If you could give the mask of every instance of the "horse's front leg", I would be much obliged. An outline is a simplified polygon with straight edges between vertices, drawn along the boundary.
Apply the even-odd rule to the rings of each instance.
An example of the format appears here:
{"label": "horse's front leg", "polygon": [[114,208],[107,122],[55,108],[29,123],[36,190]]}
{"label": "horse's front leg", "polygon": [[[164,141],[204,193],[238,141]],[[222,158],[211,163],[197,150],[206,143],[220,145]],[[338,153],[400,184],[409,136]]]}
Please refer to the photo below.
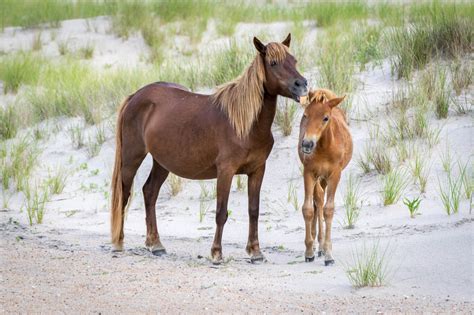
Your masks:
{"label": "horse's front leg", "polygon": [[222,244],[221,246],[223,229],[228,217],[228,199],[233,176],[235,172],[226,169],[218,172],[217,181],[217,194],[216,217],[216,228],[214,240],[211,249],[211,259],[214,264],[219,264],[223,262],[222,253]]}
{"label": "horse's front leg", "polygon": [[327,266],[334,263],[334,259],[332,255],[332,247],[331,234],[332,222],[334,214],[334,202],[336,190],[340,179],[341,173],[340,169],[334,172],[328,179],[327,184],[327,196],[325,205],[323,209],[324,213],[324,218],[326,227],[324,243],[323,248],[325,255],[325,265]]}
{"label": "horse's front leg", "polygon": [[260,192],[262,183],[265,170],[265,164],[254,172],[248,175],[248,200],[249,204],[248,207],[249,219],[249,229],[248,242],[246,248],[247,253],[250,255],[251,261],[253,263],[259,261],[264,261],[264,257],[260,250],[259,242],[258,237],[258,224],[259,212]]}
{"label": "horse's front leg", "polygon": [[305,261],[310,262],[314,260],[314,250],[313,248],[314,240],[312,231],[314,215],[313,195],[314,187],[316,182],[313,173],[306,170],[304,172],[304,184],[305,194],[304,203],[302,209],[303,215],[305,222],[305,243],[306,247],[305,256]]}

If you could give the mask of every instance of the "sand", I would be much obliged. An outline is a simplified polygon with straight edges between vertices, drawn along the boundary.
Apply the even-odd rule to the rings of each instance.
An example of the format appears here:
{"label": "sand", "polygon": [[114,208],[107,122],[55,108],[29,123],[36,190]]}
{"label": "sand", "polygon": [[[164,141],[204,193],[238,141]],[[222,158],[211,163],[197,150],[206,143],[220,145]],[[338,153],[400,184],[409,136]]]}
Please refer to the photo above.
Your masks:
{"label": "sand", "polygon": [[[333,233],[333,253],[337,264],[325,268],[322,257],[309,264],[304,262],[304,222],[300,209],[295,209],[287,200],[289,182],[296,186],[300,206],[303,199],[303,185],[296,148],[301,108],[298,112],[292,134],[286,137],[274,126],[275,146],[268,160],[261,195],[260,243],[267,262],[259,265],[250,264],[245,249],[248,228],[247,193],[232,186],[229,205],[232,212],[224,230],[223,250],[227,262],[217,267],[208,262],[214,230],[214,201],[209,201],[209,210],[199,223],[199,182],[186,180],[183,191],[173,198],[167,188],[163,188],[157,203],[158,228],[168,255],[160,257],[153,256],[144,249],[145,217],[141,188],[150,171],[151,159],[147,157],[134,181],[136,193],[125,224],[125,253],[110,253],[108,196],[114,152],[113,130],[107,129],[107,140],[96,157],[89,159],[85,149],[73,149],[66,127],[79,123],[80,118],[58,118],[42,124],[61,125],[61,130],[42,141],[41,167],[35,172],[38,179],[47,176],[48,170],[62,165],[71,172],[65,190],[49,202],[43,225],[28,227],[26,214],[21,209],[24,199],[21,193],[9,197],[9,207],[0,211],[0,311],[7,313],[54,312],[92,313],[209,312],[264,312],[268,313],[323,312],[335,313],[358,312],[456,312],[469,313],[474,309],[473,220],[468,199],[462,199],[459,214],[447,216],[439,199],[437,178],[444,177],[439,153],[449,147],[454,157],[466,162],[473,154],[474,119],[472,111],[461,117],[451,111],[448,119],[441,121],[433,119],[429,123],[443,126],[439,143],[428,157],[432,164],[430,178],[420,208],[421,215],[412,220],[403,202],[384,207],[380,196],[381,178],[373,174],[363,176],[361,186],[364,203],[355,229],[343,228],[342,196],[350,173],[360,174],[356,159],[369,138],[367,117],[384,122],[386,105],[401,83],[391,78],[389,61],[357,74],[360,84],[353,96],[354,106],[350,127],[354,140],[354,158],[344,173],[336,198],[336,212]],[[87,43],[97,47],[91,62],[96,67],[142,66],[147,51],[140,34],[132,34],[126,41],[109,33],[110,20],[106,16],[93,19],[64,21],[58,30],[42,29],[43,53],[51,57],[58,56],[57,41],[70,40],[72,48]],[[344,274],[353,251],[375,243],[387,250],[389,261],[388,283],[382,287],[355,289]],[[37,30],[6,29],[0,36],[0,50],[11,53],[27,48]],[[269,27],[251,24],[238,24],[236,35],[243,37],[254,28],[265,28],[273,37],[283,39],[290,28],[282,22]],[[208,31],[199,45],[221,45]],[[472,86],[459,97],[472,104],[473,92]],[[418,196],[416,185],[410,185],[404,196]],[[0,97],[0,102],[7,102],[16,97],[10,94]],[[304,75],[313,79],[318,71],[315,67]],[[205,181],[210,190],[215,181]],[[85,134],[94,132],[95,126],[87,129]]]}

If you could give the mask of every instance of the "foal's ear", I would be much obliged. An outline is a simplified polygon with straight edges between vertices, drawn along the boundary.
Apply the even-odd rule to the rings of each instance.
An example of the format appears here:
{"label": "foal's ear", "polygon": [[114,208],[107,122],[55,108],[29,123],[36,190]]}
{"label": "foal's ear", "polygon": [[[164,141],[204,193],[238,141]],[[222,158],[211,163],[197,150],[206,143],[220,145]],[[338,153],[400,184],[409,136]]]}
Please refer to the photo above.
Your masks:
{"label": "foal's ear", "polygon": [[258,52],[259,52],[263,55],[265,55],[266,51],[266,46],[256,37],[254,37],[253,40],[255,46]]}
{"label": "foal's ear", "polygon": [[334,98],[330,100],[325,103],[326,104],[331,108],[333,108],[340,104],[346,97],[345,95],[342,97],[340,97]]}
{"label": "foal's ear", "polygon": [[282,44],[288,47],[289,49],[290,45],[291,39],[291,34],[290,32],[284,41],[282,41]]}

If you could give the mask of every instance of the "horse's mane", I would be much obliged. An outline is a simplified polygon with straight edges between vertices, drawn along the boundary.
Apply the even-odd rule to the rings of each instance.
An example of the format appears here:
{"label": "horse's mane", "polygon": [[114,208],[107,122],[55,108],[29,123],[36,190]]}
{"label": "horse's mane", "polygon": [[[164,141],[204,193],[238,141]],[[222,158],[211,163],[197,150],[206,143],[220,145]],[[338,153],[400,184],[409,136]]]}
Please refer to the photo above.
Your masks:
{"label": "horse's mane", "polygon": [[[225,112],[238,137],[242,138],[246,137],[249,133],[260,112],[263,105],[265,74],[265,68],[264,61],[261,55],[257,54],[251,64],[239,77],[232,81],[224,84],[218,87],[216,92],[212,96],[213,102]],[[266,51],[265,58],[270,61],[282,62],[285,59],[289,49],[281,43],[269,43],[266,47]]]}

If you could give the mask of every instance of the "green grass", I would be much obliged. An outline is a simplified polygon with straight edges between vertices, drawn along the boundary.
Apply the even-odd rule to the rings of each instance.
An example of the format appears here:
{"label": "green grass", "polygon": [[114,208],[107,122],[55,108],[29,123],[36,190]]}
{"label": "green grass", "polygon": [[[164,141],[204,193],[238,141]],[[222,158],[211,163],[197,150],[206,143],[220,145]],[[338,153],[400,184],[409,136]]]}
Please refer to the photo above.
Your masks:
{"label": "green grass", "polygon": [[421,69],[433,59],[440,57],[454,58],[469,51],[472,44],[473,28],[472,16],[469,18],[462,18],[458,10],[448,10],[436,1],[433,5],[417,12],[413,22],[405,26],[393,28],[386,44],[388,48],[391,60],[393,70],[396,74],[398,78],[409,78],[414,70]]}
{"label": "green grass", "polygon": [[383,202],[384,206],[390,205],[396,203],[400,198],[404,191],[407,187],[409,182],[407,172],[400,168],[396,169],[393,169],[384,176],[382,186],[382,194]]}
{"label": "green grass", "polygon": [[4,108],[0,106],[0,141],[7,139],[13,138],[16,134],[20,124],[20,118],[18,113],[16,109],[12,106],[8,106]]}
{"label": "green grass", "polygon": [[45,213],[46,208],[46,204],[50,199],[50,195],[49,191],[46,186],[37,183],[31,186],[28,184],[25,188],[25,203],[23,207],[26,211],[28,218],[29,224],[32,225],[35,223],[38,224],[42,224]]}
{"label": "green grass", "polygon": [[358,219],[360,213],[360,209],[362,202],[361,203],[360,182],[360,178],[357,178],[350,174],[347,182],[346,187],[343,198],[345,211],[344,215],[344,226],[349,229],[353,229]]}
{"label": "green grass", "polygon": [[436,117],[439,119],[447,118],[449,109],[449,105],[451,98],[450,94],[451,92],[451,88],[447,79],[447,71],[440,68],[438,74],[436,88],[434,94],[434,101]]}
{"label": "green grass", "polygon": [[295,119],[296,113],[298,106],[293,100],[285,99],[282,106],[281,103],[277,108],[275,119],[275,123],[281,131],[284,137],[291,135]]}
{"label": "green grass", "polygon": [[[319,69],[319,76],[317,80],[318,86],[324,87],[330,89],[338,95],[342,95],[350,93],[356,88],[356,82],[353,76],[355,72],[355,65],[353,58],[352,49],[353,51],[352,43],[350,39],[339,34],[339,30],[334,29],[323,38],[318,39],[318,45],[319,49],[316,61],[316,63]],[[350,96],[339,106],[349,112],[351,108],[351,99]]]}
{"label": "green grass", "polygon": [[411,218],[415,218],[415,216],[419,214],[418,210],[421,202],[421,198],[419,197],[411,199],[405,198],[404,198],[403,202],[407,207],[409,211],[410,215]]}
{"label": "green grass", "polygon": [[75,149],[79,149],[83,147],[84,147],[85,143],[84,138],[84,131],[85,125],[83,124],[77,124],[68,128],[68,131],[70,138],[72,144]]}
{"label": "green grass", "polygon": [[365,243],[361,248],[355,248],[351,254],[351,261],[345,264],[345,271],[349,280],[354,287],[358,288],[370,286],[371,287],[376,287],[388,284],[388,278],[391,272],[390,265],[391,258],[390,255],[389,245],[382,249],[378,241],[371,246],[367,246]]}
{"label": "green grass", "polygon": [[69,177],[69,172],[63,167],[58,167],[54,172],[50,172],[45,182],[45,186],[47,187],[48,191],[52,193],[53,194],[61,194],[63,191],[66,185],[67,178]]}
{"label": "green grass", "polygon": [[36,84],[38,80],[43,59],[37,55],[30,53],[21,52],[14,54],[0,57],[0,78],[3,82],[3,93],[11,92],[16,93],[21,85],[28,84]]}
{"label": "green grass", "polygon": [[110,1],[92,1],[86,0],[70,1],[52,0],[30,1],[4,0],[0,2],[0,12],[8,12],[8,14],[2,14],[1,25],[2,29],[7,26],[13,26],[32,27],[40,24],[47,23],[51,26],[58,27],[61,20],[77,18],[83,18],[109,14],[114,11],[116,4]]}
{"label": "green grass", "polygon": [[443,206],[445,212],[449,215],[458,213],[461,198],[463,182],[461,178],[462,174],[456,178],[453,173],[449,171],[446,176],[447,178],[445,182],[442,182],[438,176],[438,194]]}
{"label": "green grass", "polygon": [[415,178],[415,182],[417,183],[421,193],[426,192],[426,188],[430,171],[430,166],[428,165],[429,159],[422,155],[421,151],[415,150],[414,157],[410,164],[410,168],[413,176]]}
{"label": "green grass", "polygon": [[80,48],[79,47],[78,53],[81,58],[86,59],[92,59],[94,54],[94,47],[91,43],[87,43],[86,45]]}
{"label": "green grass", "polygon": [[14,182],[17,192],[26,189],[33,169],[36,165],[38,156],[40,152],[36,143],[25,137],[23,137],[7,144],[2,142],[0,145],[0,170],[1,182],[3,189],[9,189]]}

